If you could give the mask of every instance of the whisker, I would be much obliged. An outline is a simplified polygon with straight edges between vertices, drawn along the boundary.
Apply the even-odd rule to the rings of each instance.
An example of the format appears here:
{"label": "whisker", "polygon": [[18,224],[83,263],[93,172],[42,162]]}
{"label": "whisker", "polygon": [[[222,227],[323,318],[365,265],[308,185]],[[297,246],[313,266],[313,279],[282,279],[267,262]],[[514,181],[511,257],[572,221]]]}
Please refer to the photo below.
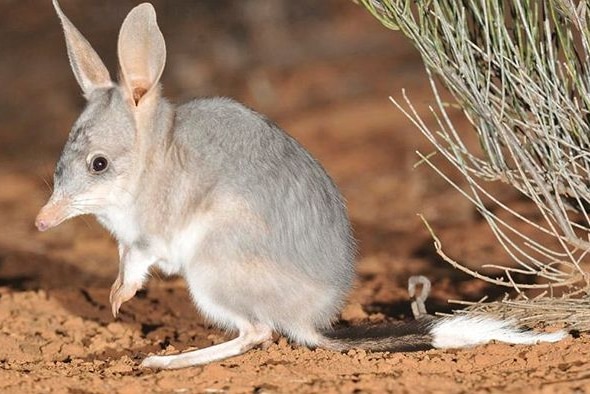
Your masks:
{"label": "whisker", "polygon": [[84,222],[87,227],[87,228],[92,229],[92,227],[87,219],[88,218],[84,215],[80,217],[83,222]]}
{"label": "whisker", "polygon": [[45,185],[47,189],[48,190],[50,195],[53,193],[53,189],[52,184],[50,184],[44,175],[39,175],[39,176]]}
{"label": "whisker", "polygon": [[120,191],[124,192],[125,193],[129,196],[133,197],[133,194],[125,188],[122,186],[118,185],[114,186]]}

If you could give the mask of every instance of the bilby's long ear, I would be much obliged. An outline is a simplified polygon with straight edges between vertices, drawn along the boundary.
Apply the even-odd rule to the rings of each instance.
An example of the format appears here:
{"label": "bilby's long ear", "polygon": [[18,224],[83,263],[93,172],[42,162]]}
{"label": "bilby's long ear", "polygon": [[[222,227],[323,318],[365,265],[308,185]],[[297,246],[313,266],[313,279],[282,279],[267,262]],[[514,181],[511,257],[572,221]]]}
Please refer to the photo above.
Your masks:
{"label": "bilby's long ear", "polygon": [[118,44],[118,54],[121,72],[121,83],[126,90],[135,105],[139,106],[143,97],[155,89],[157,89],[158,83],[164,68],[166,57],[166,49],[164,39],[156,21],[156,14],[152,5],[148,3],[143,3],[132,9],[123,22],[119,35]]}
{"label": "bilby's long ear", "polygon": [[112,86],[112,82],[108,71],[104,64],[86,39],[82,35],[65,15],[61,9],[57,0],[53,0],[53,5],[62,24],[65,36],[68,55],[73,72],[77,81],[86,97],[94,90],[98,88],[103,88]]}

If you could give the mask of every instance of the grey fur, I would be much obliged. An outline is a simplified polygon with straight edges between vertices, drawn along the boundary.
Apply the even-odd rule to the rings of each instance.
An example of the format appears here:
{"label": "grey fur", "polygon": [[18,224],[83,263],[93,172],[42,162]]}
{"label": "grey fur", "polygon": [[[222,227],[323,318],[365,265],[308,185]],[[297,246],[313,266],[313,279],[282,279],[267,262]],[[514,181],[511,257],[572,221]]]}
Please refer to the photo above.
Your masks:
{"label": "grey fur", "polygon": [[[75,195],[87,190],[97,182],[106,182],[116,176],[122,176],[131,168],[131,152],[134,140],[134,128],[133,119],[130,113],[126,111],[120,94],[115,87],[108,89],[99,89],[91,93],[84,110],[73,126],[56,167],[54,175],[54,184],[55,192],[66,195]],[[100,177],[91,175],[88,171],[87,155],[96,151],[104,151],[113,162],[115,171],[109,172]],[[89,206],[92,210],[83,213],[98,214],[100,206]]]}
{"label": "grey fur", "polygon": [[[132,117],[124,108],[118,88],[96,91],[90,96],[87,107],[73,128],[55,172],[56,193],[70,194],[91,188],[98,182],[106,183],[117,177],[137,178],[139,183],[120,193],[132,193],[142,233],[133,239],[120,241],[146,246],[147,240],[167,240],[175,237],[175,230],[184,229],[193,211],[206,208],[220,198],[240,198],[248,212],[259,219],[260,223],[241,222],[239,218],[222,223],[207,235],[206,248],[182,264],[182,272],[190,283],[192,271],[197,272],[204,260],[214,259],[220,287],[213,289],[217,302],[224,302],[223,307],[251,319],[264,319],[276,329],[287,334],[291,332],[305,341],[305,333],[298,334],[300,324],[305,332],[327,327],[337,314],[350,287],[353,276],[353,245],[350,227],[341,195],[320,165],[293,139],[257,113],[230,99],[216,98],[195,100],[175,108],[163,99],[159,104],[145,157],[135,156]],[[110,170],[99,177],[88,173],[86,157],[95,150],[105,153],[111,160]],[[251,260],[265,261],[266,277],[249,278],[246,270]],[[79,209],[95,214],[109,229],[108,207],[89,204]],[[332,294],[329,301],[314,308],[317,295],[301,292],[303,282],[326,294]],[[269,316],[256,316],[261,303],[265,304]],[[242,273],[227,286],[231,270]],[[133,165],[138,162],[144,163],[139,168]],[[114,228],[114,237],[120,238]]]}

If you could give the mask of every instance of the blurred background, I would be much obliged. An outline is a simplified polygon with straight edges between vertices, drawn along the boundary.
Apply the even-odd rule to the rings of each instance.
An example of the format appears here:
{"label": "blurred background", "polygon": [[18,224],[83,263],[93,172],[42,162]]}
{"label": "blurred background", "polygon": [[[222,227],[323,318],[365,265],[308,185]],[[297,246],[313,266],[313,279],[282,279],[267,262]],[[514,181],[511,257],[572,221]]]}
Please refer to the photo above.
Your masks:
{"label": "blurred background", "polygon": [[[401,82],[400,73],[406,81],[420,67],[415,54],[406,43],[380,26],[360,7],[348,1],[329,1],[206,0],[202,1],[155,1],[159,23],[167,41],[168,59],[163,81],[165,94],[176,102],[199,96],[225,95],[234,97],[279,120],[301,118],[311,112],[322,112],[338,104],[353,103],[359,106],[379,96],[382,101]],[[45,154],[55,156],[61,146],[70,124],[84,103],[68,65],[62,31],[49,0],[8,1],[2,2],[0,25],[2,58],[0,65],[3,86],[0,104],[2,109],[2,153],[4,157],[40,162]],[[96,49],[116,79],[117,73],[116,42],[120,24],[127,13],[139,1],[73,1],[63,0],[62,8]]]}
{"label": "blurred background", "polygon": [[[431,247],[432,241],[416,214],[422,212],[450,242],[451,251],[474,263],[493,261],[497,253],[493,245],[480,246],[487,238],[474,236],[486,224],[476,220],[472,208],[427,168],[412,169],[417,160],[415,150],[433,151],[425,140],[388,99],[389,94],[400,99],[404,88],[427,122],[434,122],[427,107],[431,96],[419,56],[401,35],[385,29],[360,6],[345,0],[243,0],[153,1],[167,45],[167,63],[163,78],[164,95],[176,103],[200,96],[231,96],[275,120],[318,158],[346,196],[359,245],[359,274],[367,286],[366,299],[375,299],[375,292],[384,291],[381,303],[404,295],[407,276],[421,272],[440,282],[436,288],[450,296],[474,290],[462,288],[457,279],[467,279],[440,264]],[[50,194],[53,169],[71,126],[85,104],[69,66],[61,27],[49,0],[5,0],[0,3],[0,218],[0,285],[5,291],[76,286],[109,287],[117,271],[116,245],[92,218],[77,218],[41,235],[33,227],[34,216]],[[99,53],[115,79],[117,72],[116,43],[119,27],[127,12],[140,1],[61,0],[63,10]],[[468,235],[459,229],[467,223],[475,229]],[[379,290],[382,282],[388,290]]]}

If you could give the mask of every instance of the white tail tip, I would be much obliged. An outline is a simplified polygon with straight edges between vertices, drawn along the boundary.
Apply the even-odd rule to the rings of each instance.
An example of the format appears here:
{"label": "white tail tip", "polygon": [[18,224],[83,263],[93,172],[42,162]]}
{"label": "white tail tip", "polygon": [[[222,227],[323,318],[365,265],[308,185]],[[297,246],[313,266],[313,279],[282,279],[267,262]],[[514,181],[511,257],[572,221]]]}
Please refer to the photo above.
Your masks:
{"label": "white tail tip", "polygon": [[514,344],[535,344],[541,342],[556,342],[561,340],[568,336],[567,332],[563,331],[559,331],[551,333],[539,333],[531,331],[525,331],[518,328],[510,321],[504,321],[488,317],[470,316],[454,316],[456,317],[446,318],[439,321],[434,324],[430,332],[433,337],[433,346],[436,348],[456,348],[469,347],[487,343],[491,341],[496,341]]}

